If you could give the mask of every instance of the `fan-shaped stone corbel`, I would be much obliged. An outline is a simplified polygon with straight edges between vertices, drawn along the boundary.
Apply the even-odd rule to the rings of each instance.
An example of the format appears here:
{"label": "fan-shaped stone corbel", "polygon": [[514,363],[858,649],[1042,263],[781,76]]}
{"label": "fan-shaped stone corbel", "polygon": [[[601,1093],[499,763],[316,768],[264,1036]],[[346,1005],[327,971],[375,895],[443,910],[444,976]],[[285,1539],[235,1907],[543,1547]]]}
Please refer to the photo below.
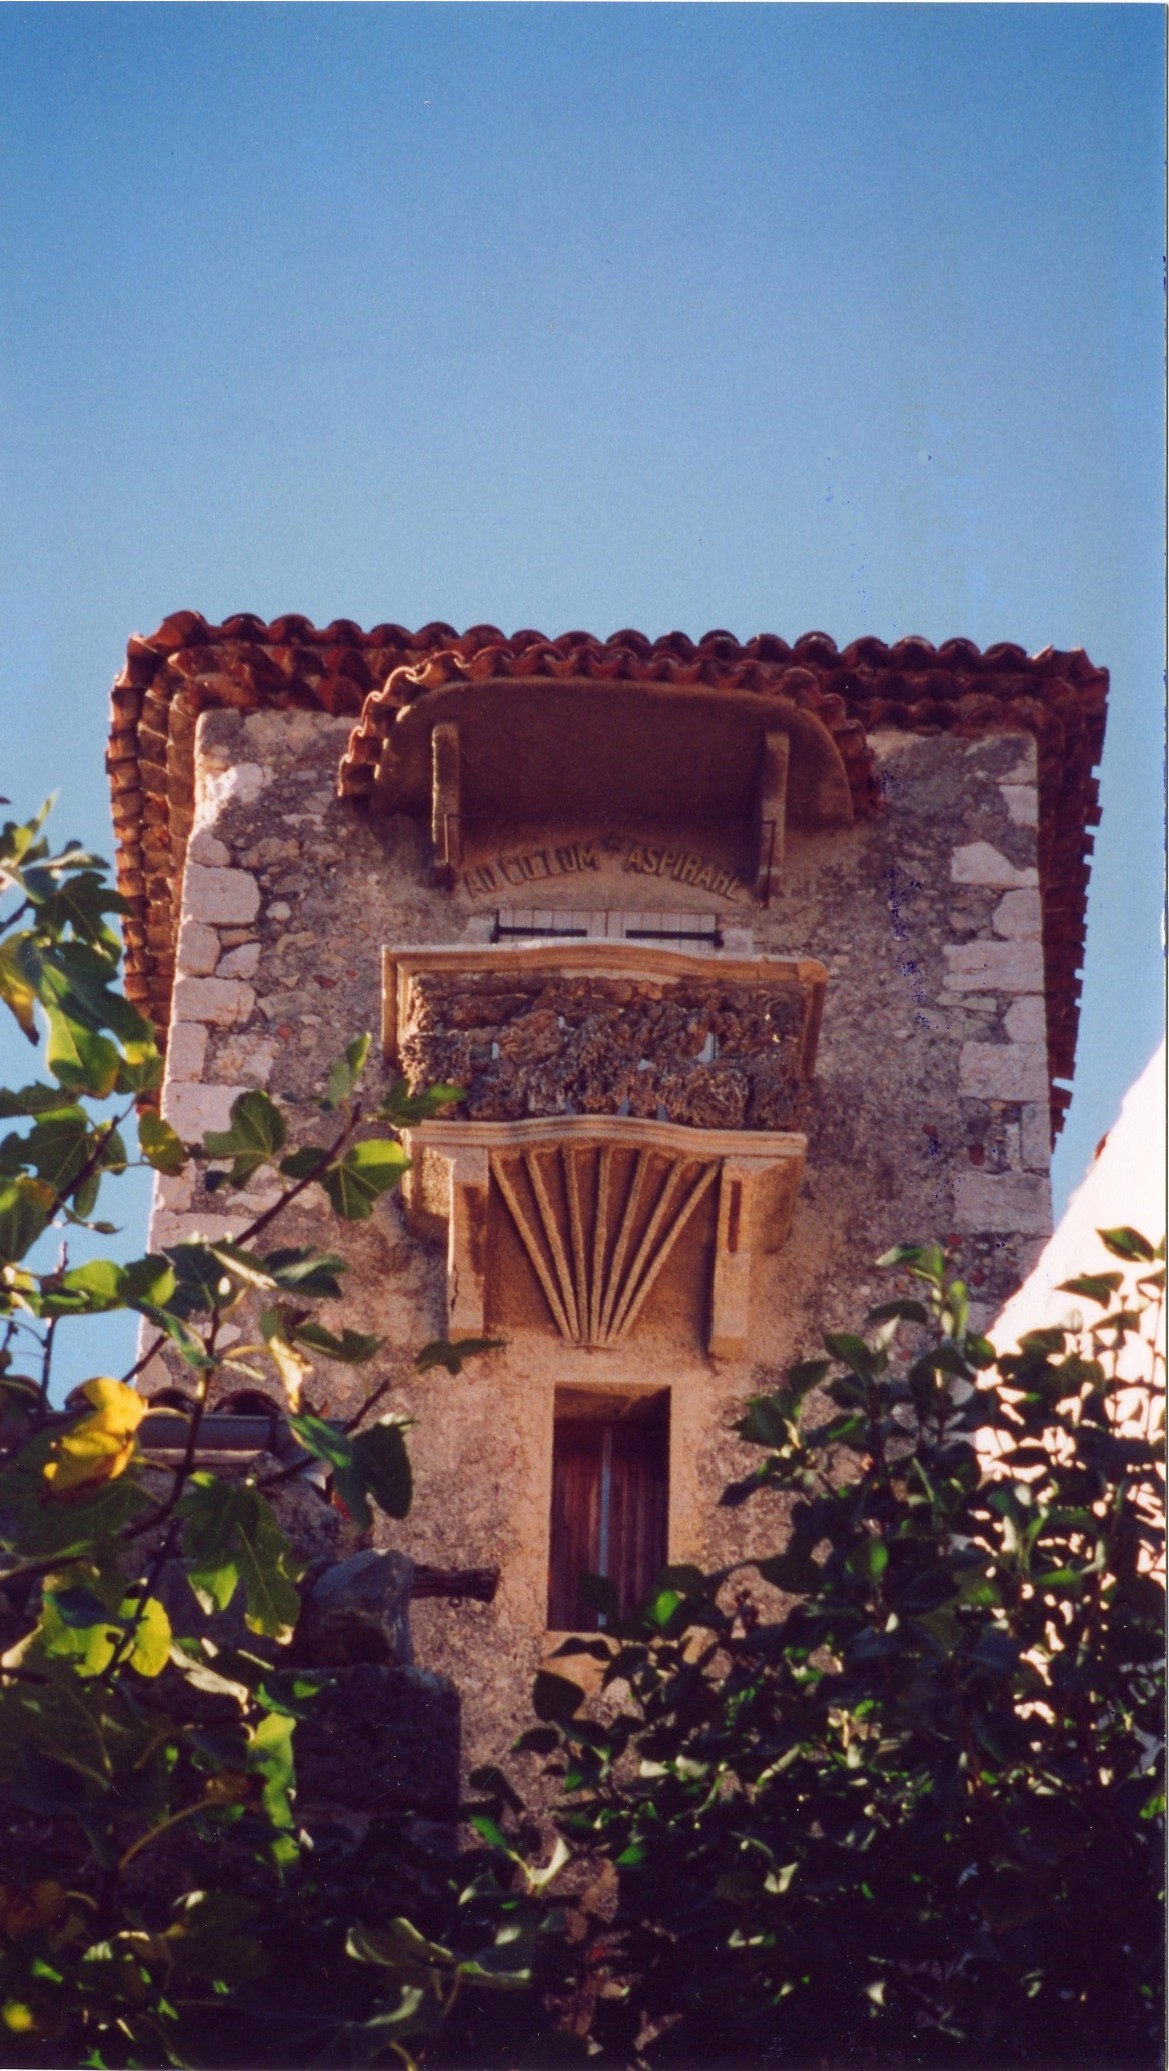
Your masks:
{"label": "fan-shaped stone corbel", "polygon": [[637,1327],[648,1299],[699,1209],[714,1203],[706,1350],[720,1360],[743,1357],[748,1344],[751,1261],[758,1252],[779,1248],[790,1224],[807,1144],[800,1133],[711,1131],[620,1117],[572,1116],[507,1124],[436,1121],[408,1133],[412,1165],[403,1191],[408,1220],[416,1233],[447,1238],[448,1331],[480,1335],[497,1325],[504,1289],[492,1285],[491,1216],[504,1216],[526,1259],[543,1327],[569,1344],[597,1351],[619,1347]]}

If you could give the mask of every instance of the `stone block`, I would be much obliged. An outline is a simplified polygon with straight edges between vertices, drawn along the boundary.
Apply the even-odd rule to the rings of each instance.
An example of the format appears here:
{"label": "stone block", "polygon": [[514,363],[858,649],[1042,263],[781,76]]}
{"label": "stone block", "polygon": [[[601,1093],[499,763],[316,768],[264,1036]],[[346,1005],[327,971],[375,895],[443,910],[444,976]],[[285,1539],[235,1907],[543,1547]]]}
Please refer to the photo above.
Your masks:
{"label": "stone block", "polygon": [[1034,1173],[994,1175],[975,1170],[960,1173],[956,1176],[954,1198],[956,1223],[964,1234],[987,1233],[1031,1235],[1045,1237],[1051,1234],[1051,1191],[1046,1176]]}
{"label": "stone block", "polygon": [[1046,1094],[1048,1084],[1046,1050],[1043,1044],[1025,1043],[990,1044],[964,1043],[961,1048],[959,1060],[959,1094],[964,1097],[1010,1101],[1036,1101]]}
{"label": "stone block", "polygon": [[363,1663],[339,1670],[319,1691],[296,1734],[298,1805],[328,1802],[360,1811],[372,1818],[415,1811],[437,1819],[453,1819],[457,1813],[460,1741],[460,1710],[457,1690],[448,1679],[416,1668]]}
{"label": "stone block", "polygon": [[168,1083],[163,1093],[162,1113],[185,1141],[200,1140],[205,1131],[226,1129],[229,1124],[231,1103],[245,1090],[237,1086]]}
{"label": "stone block", "polygon": [[187,849],[187,865],[194,864],[211,867],[223,867],[229,865],[231,860],[230,851],[224,843],[211,834],[206,827],[198,826],[193,830]]}
{"label": "stone block", "polygon": [[224,1039],[217,1058],[217,1068],[233,1081],[241,1081],[256,1085],[267,1085],[277,1054],[277,1045],[274,1040],[256,1032],[240,1032]]}
{"label": "stone block", "polygon": [[246,1220],[209,1211],[179,1215],[160,1210],[151,1220],[150,1242],[154,1249],[198,1241],[238,1241],[248,1226]]}
{"label": "stone block", "polygon": [[1008,993],[1034,993],[1042,991],[1044,978],[1042,949],[1038,940],[996,939],[942,945],[947,962],[946,989],[953,991],[996,991]]}
{"label": "stone block", "polygon": [[183,922],[180,929],[177,957],[177,970],[184,975],[209,975],[215,971],[220,951],[220,941],[216,930],[188,917]]}
{"label": "stone block", "polygon": [[1031,783],[1003,783],[1000,788],[1012,824],[1033,828],[1038,826],[1038,794],[1036,786]]}
{"label": "stone block", "polygon": [[1039,939],[1042,931],[1042,911],[1040,895],[1037,889],[1026,888],[1008,891],[1000,901],[992,917],[992,926],[996,936],[1015,939]]}
{"label": "stone block", "polygon": [[260,894],[256,881],[247,871],[188,864],[184,879],[183,908],[185,917],[217,925],[248,925],[259,912]]}
{"label": "stone block", "polygon": [[184,1173],[176,1175],[156,1174],[152,1202],[152,1212],[171,1216],[184,1213],[189,1209],[194,1185],[194,1175],[189,1167]]}
{"label": "stone block", "polygon": [[1051,1152],[1051,1129],[1049,1104],[1046,1098],[1041,1102],[1023,1105],[1021,1116],[1021,1160],[1024,1170],[1045,1173],[1049,1172]]}
{"label": "stone block", "polygon": [[254,976],[258,967],[260,955],[260,946],[258,942],[250,942],[233,949],[224,956],[218,967],[218,975],[224,978],[250,979]]}
{"label": "stone block", "polygon": [[207,1028],[203,1023],[184,1023],[173,1024],[168,1037],[166,1065],[168,1078],[173,1081],[188,1082],[200,1080],[203,1073],[207,1043]]}
{"label": "stone block", "polygon": [[311,1667],[349,1667],[361,1662],[406,1667],[414,1665],[409,1616],[414,1563],[400,1552],[370,1550],[329,1565],[316,1579],[305,1601],[296,1636],[297,1656]]}
{"label": "stone block", "polygon": [[214,977],[184,977],[176,982],[173,998],[173,1010],[177,1018],[184,1021],[226,1026],[246,1020],[251,1013],[255,1002],[255,993],[251,986],[239,980]]}
{"label": "stone block", "polygon": [[1005,1031],[1013,1043],[1034,1044],[1045,1044],[1047,1036],[1045,999],[1039,994],[1017,996],[1008,1008],[1004,1020]]}
{"label": "stone block", "polygon": [[1038,886],[1038,873],[1034,867],[1018,868],[988,842],[977,841],[956,849],[952,857],[951,874],[954,882],[985,887],[1008,889]]}

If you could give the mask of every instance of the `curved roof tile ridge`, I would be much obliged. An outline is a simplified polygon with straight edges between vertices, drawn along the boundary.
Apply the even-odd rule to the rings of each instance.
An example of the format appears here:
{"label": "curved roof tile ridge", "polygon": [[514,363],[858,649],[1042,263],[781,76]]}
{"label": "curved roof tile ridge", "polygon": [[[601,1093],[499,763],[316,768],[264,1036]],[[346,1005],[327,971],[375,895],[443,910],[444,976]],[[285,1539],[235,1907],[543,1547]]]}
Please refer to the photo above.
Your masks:
{"label": "curved roof tile ridge", "polygon": [[1040,852],[1053,1102],[1061,1116],[1074,1061],[1091,831],[1100,819],[1094,770],[1102,751],[1108,678],[1083,651],[1047,648],[1033,657],[1009,641],[981,649],[959,635],[935,645],[915,634],[889,645],[867,632],[840,649],[829,634],[813,628],[791,643],[770,632],[743,641],[717,627],[695,640],[678,630],[653,638],[627,627],[601,639],[580,629],[551,638],[529,627],[510,635],[484,623],[462,632],[440,620],[415,630],[387,621],[365,631],[346,618],[319,628],[301,614],[287,612],[269,622],[243,611],[215,625],[195,610],[172,613],[150,636],[133,636],[113,691],[108,754],[120,888],[126,896],[127,992],[150,1012],[165,1037],[174,972],[175,898],[193,816],[194,726],[204,708],[307,709],[355,720],[345,761],[359,793],[376,733],[403,701],[458,676],[571,675],[605,681],[699,682],[781,695],[814,709],[830,724],[855,787],[867,755],[866,734],[879,726],[920,733],[1022,731],[1037,739],[1041,806]]}

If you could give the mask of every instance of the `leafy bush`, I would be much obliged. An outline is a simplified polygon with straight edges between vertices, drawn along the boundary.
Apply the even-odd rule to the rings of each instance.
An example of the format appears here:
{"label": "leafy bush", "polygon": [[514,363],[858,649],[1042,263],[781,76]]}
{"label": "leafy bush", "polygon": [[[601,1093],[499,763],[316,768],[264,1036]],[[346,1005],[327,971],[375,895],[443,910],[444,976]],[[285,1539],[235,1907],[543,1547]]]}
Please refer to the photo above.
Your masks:
{"label": "leafy bush", "polygon": [[[1121,1269],[1068,1284],[1100,1320],[1031,1334],[1005,1358],[968,1327],[966,1293],[936,1246],[904,1247],[885,1259],[916,1287],[869,1312],[869,1335],[830,1334],[824,1357],[794,1367],[785,1386],[752,1402],[738,1430],[762,1458],[723,1502],[780,1490],[792,1503],[785,1547],[752,1565],[769,1589],[767,1611],[743,1588],[744,1570],[668,1570],[630,1625],[560,1650],[595,1657],[608,1702],[599,1717],[567,1675],[542,1676],[535,1692],[541,1721],[520,1744],[546,1753],[563,1789],[555,1822],[574,1852],[601,1866],[600,1901],[577,1920],[577,1956],[555,1988],[602,2065],[947,2065],[1150,2066],[1161,2062],[1163,1614],[1160,1324],[1164,1249],[1124,1229],[1103,1234]],[[1119,1380],[1118,1361],[1143,1346],[1143,1378]]]}

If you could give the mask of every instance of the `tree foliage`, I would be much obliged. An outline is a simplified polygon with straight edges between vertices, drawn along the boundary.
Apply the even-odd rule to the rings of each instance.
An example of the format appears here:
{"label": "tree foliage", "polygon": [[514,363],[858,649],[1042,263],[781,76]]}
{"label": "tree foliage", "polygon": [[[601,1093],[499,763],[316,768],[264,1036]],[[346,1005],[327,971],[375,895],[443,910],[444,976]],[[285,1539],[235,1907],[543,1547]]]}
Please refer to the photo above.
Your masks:
{"label": "tree foliage", "polygon": [[[326,1464],[342,1504],[362,1526],[408,1513],[412,1481],[403,1420],[384,1407],[392,1382],[377,1378],[378,1338],[323,1323],[320,1310],[342,1294],[345,1260],[332,1250],[277,1244],[272,1224],[310,1189],[342,1222],[364,1220],[407,1168],[398,1131],[458,1094],[445,1088],[414,1099],[399,1085],[379,1104],[362,1098],[369,1037],[355,1041],[331,1070],[313,1141],[290,1147],[290,1118],[261,1090],[235,1100],[228,1128],[186,1145],[150,1103],[163,1071],[152,1027],[123,996],[106,866],[74,845],[52,853],[39,816],[0,829],[0,996],[32,1045],[43,1041],[47,1077],[0,1094],[0,1116],[12,1125],[0,1143],[0,1609],[10,1642],[0,1661],[0,2049],[7,2064],[134,2064],[308,2060],[337,2047],[351,2060],[387,2047],[374,1956],[362,1946],[346,1957],[349,1882],[327,1850],[314,1853],[295,1816],[294,1733],[321,1679],[296,1668],[288,1646],[300,1609],[298,1560],[273,1507],[280,1484],[316,1460]],[[277,1200],[230,1241],[195,1239],[131,1261],[67,1262],[70,1231],[112,1232],[94,1216],[109,1180],[137,1162],[169,1175],[195,1167],[211,1189],[240,1190],[265,1171],[277,1181]],[[199,1470],[199,1435],[217,1380],[240,1375],[286,1390],[301,1463],[232,1481]],[[147,1349],[124,1375],[88,1378],[60,1412],[51,1396],[60,1331],[119,1308],[144,1319]],[[143,1458],[136,1374],[164,1347],[187,1367],[189,1408],[178,1463],[164,1468]],[[320,1359],[373,1373],[359,1412],[342,1425],[317,1413],[307,1390]],[[343,1976],[335,1991],[306,2000],[303,1983],[331,1954]],[[428,1346],[418,1363],[458,1365],[478,1344]],[[63,1236],[57,1263],[47,1270],[30,1262],[50,1229]],[[238,1607],[238,1645],[224,1646],[222,1617]],[[260,1311],[254,1342],[241,1342],[238,1322]],[[495,1962],[494,1926],[479,1960]],[[318,1967],[303,1946],[307,1915]]]}
{"label": "tree foliage", "polygon": [[[778,1490],[791,1508],[785,1544],[750,1565],[769,1590],[744,1590],[745,1570],[670,1569],[625,1629],[562,1646],[564,1656],[594,1656],[609,1703],[598,1714],[567,1675],[542,1677],[526,1746],[545,1752],[562,1788],[555,1822],[574,1852],[606,1867],[606,1900],[580,1932],[578,1961],[553,1983],[603,2065],[1025,2065],[1114,2067],[1160,2063],[1164,1818],[1163,1765],[1164,1639],[1162,1362],[1156,1352],[1165,1251],[1122,1229],[1103,1234],[1122,1269],[1069,1284],[1097,1320],[1033,1333],[1004,1358],[968,1327],[967,1295],[937,1246],[902,1247],[881,1262],[908,1275],[912,1290],[870,1311],[867,1336],[840,1333],[749,1407],[738,1429],[758,1462],[722,1499],[734,1506]],[[1122,1354],[1142,1347],[1139,1378],[1120,1376]]]}

